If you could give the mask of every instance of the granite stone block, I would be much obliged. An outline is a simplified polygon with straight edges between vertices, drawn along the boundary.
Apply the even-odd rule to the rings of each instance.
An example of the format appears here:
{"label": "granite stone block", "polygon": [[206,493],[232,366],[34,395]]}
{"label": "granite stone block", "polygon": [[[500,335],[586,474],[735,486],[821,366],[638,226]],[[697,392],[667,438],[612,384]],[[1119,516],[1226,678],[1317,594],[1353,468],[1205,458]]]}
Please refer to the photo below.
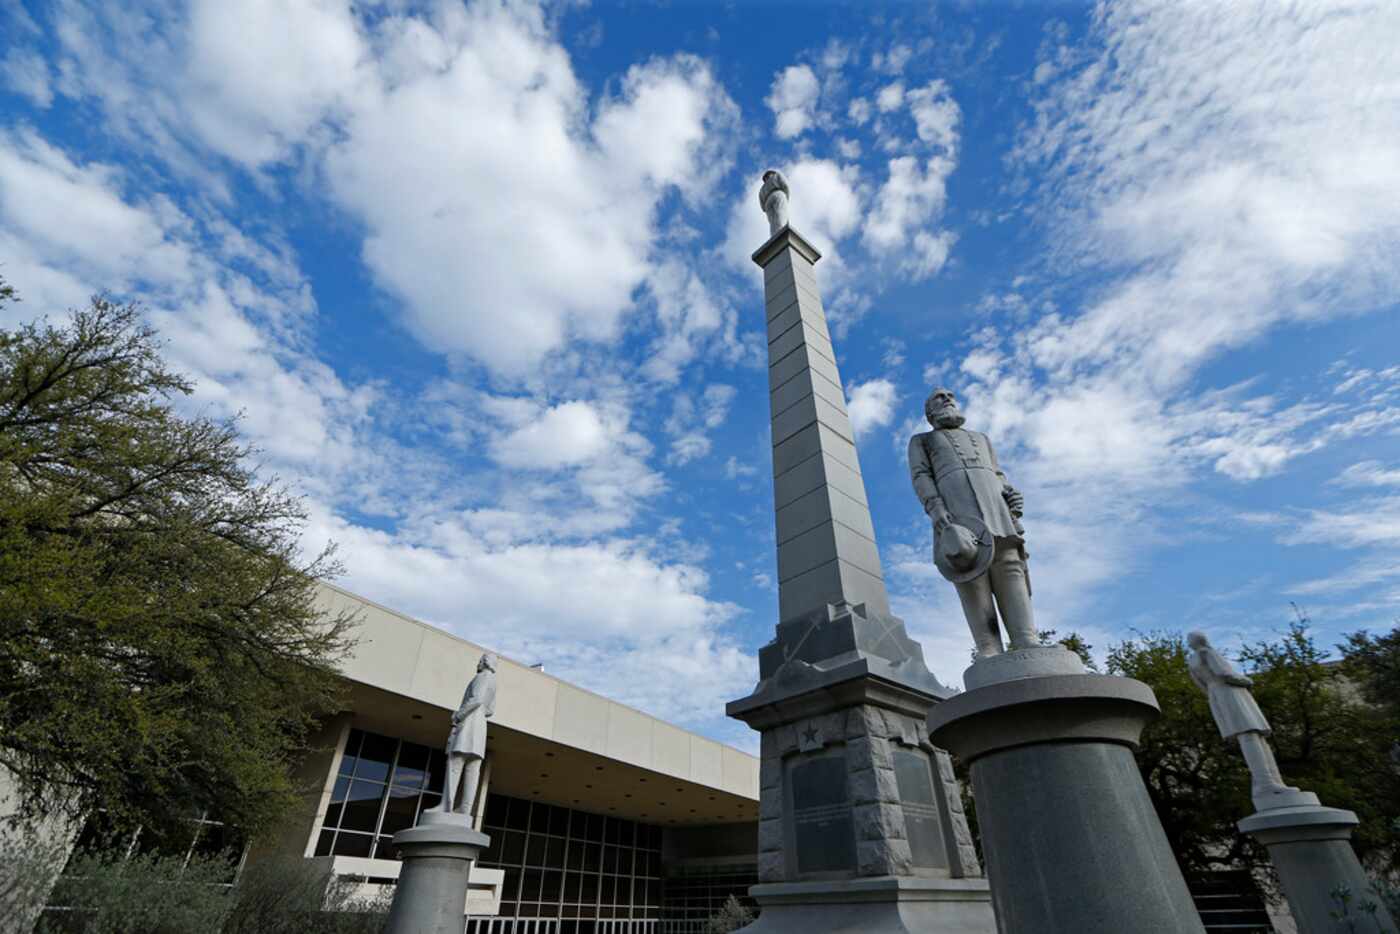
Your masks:
{"label": "granite stone block", "polygon": [[835,362],[819,353],[812,352],[804,345],[799,345],[781,358],[770,355],[768,372],[770,393],[790,380],[798,377],[808,370],[813,370],[834,384],[841,385],[838,366]]}
{"label": "granite stone block", "polygon": [[786,875],[785,870],[785,858],[782,851],[776,852],[763,852],[758,854],[757,863],[757,875],[760,882],[779,882],[784,881]]}
{"label": "granite stone block", "polygon": [[779,476],[791,467],[816,454],[822,453],[846,465],[855,471],[859,471],[859,462],[854,445],[848,438],[842,436],[824,424],[818,422],[775,444],[773,449],[774,475]]}
{"label": "granite stone block", "polygon": [[873,576],[880,570],[878,550],[874,542],[840,523],[827,522],[796,536],[778,546],[777,571],[780,585],[802,574],[838,559]]}
{"label": "granite stone block", "polygon": [[887,839],[883,840],[862,840],[857,842],[857,859],[859,875],[866,876],[910,875],[913,867],[908,841],[900,839]]}
{"label": "granite stone block", "polygon": [[875,803],[856,806],[853,810],[857,839],[863,840],[906,839],[906,828],[902,809],[896,804]]}
{"label": "granite stone block", "polygon": [[758,836],[758,852],[782,851],[784,843],[783,823],[781,819],[764,819],[759,821]]}
{"label": "granite stone block", "polygon": [[775,417],[809,395],[818,395],[833,405],[845,408],[846,404],[842,388],[817,372],[808,368],[770,393],[770,413]]}

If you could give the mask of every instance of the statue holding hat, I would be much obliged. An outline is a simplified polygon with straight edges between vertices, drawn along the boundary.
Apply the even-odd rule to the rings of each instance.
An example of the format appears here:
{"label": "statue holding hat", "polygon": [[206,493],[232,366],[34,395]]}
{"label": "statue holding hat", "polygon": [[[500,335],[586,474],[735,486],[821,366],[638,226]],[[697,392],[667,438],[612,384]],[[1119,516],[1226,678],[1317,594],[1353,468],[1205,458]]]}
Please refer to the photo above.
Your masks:
{"label": "statue holding hat", "polygon": [[925,414],[933,430],[913,435],[908,446],[912,486],[933,523],[933,559],[940,572],[955,585],[980,658],[1004,652],[1001,629],[1005,627],[1012,649],[1030,648],[1040,644],[1033,620],[1022,516],[1023,496],[1009,483],[985,434],[966,429],[953,391],[937,387],[925,402]]}

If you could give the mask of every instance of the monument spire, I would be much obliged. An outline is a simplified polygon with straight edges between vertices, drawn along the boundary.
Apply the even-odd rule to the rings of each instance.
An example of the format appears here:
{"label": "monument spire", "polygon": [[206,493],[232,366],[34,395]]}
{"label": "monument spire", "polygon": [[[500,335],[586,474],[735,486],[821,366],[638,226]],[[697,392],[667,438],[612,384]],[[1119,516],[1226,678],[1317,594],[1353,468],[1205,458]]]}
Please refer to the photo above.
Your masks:
{"label": "monument spire", "polygon": [[780,614],[773,641],[759,649],[759,681],[751,695],[727,704],[727,713],[761,732],[758,886],[750,890],[763,912],[748,934],[861,930],[875,934],[944,930],[989,934],[995,930],[987,881],[982,878],[949,756],[929,743],[925,720],[931,705],[950,694],[926,668],[921,649],[890,610],[856,448],[814,270],[821,253],[789,225],[787,182],[772,169],[764,175],[759,200],[770,226],[770,239],[752,255],[764,272]]}
{"label": "monument spire", "polygon": [[751,256],[763,270],[768,348],[780,619],[786,621],[831,604],[865,605],[870,612],[888,614],[889,604],[854,437],[814,268],[822,254],[787,223],[787,186],[780,173],[766,172],[761,200],[772,227],[772,237]]}

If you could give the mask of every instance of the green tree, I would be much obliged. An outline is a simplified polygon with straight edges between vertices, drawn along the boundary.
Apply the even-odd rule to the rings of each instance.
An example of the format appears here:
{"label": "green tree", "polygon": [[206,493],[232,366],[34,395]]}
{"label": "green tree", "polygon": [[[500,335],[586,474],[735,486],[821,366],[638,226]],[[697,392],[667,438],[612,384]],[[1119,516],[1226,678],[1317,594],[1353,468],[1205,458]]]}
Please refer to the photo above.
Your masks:
{"label": "green tree", "polygon": [[[173,402],[193,387],[164,364],[155,334],[143,324],[137,308],[98,297],[59,326],[41,322],[0,331],[0,764],[16,776],[28,808],[41,813],[104,810],[118,823],[168,826],[206,809],[252,833],[269,823],[295,795],[286,765],[299,752],[313,718],[336,707],[335,665],[347,647],[348,618],[324,618],[313,603],[316,581],[336,570],[330,551],[304,561],[296,543],[305,518],[302,503],[278,484],[258,482],[232,422],[181,416]],[[15,297],[0,280],[0,307]]]}

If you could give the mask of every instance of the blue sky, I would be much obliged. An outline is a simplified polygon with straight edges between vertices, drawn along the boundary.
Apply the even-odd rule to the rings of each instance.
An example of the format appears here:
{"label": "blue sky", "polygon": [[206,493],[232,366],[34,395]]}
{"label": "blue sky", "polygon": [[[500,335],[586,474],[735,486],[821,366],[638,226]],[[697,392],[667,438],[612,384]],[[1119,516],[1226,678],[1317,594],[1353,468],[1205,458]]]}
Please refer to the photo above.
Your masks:
{"label": "blue sky", "polygon": [[792,183],[792,222],[826,253],[819,266],[893,603],[942,679],[959,683],[970,642],[953,593],[928,562],[929,527],[909,487],[902,451],[933,383],[951,384],[1023,492],[1040,625],[1081,632],[1100,650],[1137,630],[1205,628],[1225,647],[1275,634],[1301,603],[1326,641],[1400,617],[1400,6],[1386,2],[975,4],[289,2],[126,4],[3,0],[0,20],[0,271],[23,295],[8,323],[78,305],[99,288],[143,303],[176,364],[199,380],[191,410],[242,416],[265,466],[308,496],[307,548],[338,541],[350,589],[713,737],[751,747],[747,728],[722,718],[723,702],[748,692],[777,614],[760,280],[747,255],[767,237],[755,194],[761,169],[779,166]]}

